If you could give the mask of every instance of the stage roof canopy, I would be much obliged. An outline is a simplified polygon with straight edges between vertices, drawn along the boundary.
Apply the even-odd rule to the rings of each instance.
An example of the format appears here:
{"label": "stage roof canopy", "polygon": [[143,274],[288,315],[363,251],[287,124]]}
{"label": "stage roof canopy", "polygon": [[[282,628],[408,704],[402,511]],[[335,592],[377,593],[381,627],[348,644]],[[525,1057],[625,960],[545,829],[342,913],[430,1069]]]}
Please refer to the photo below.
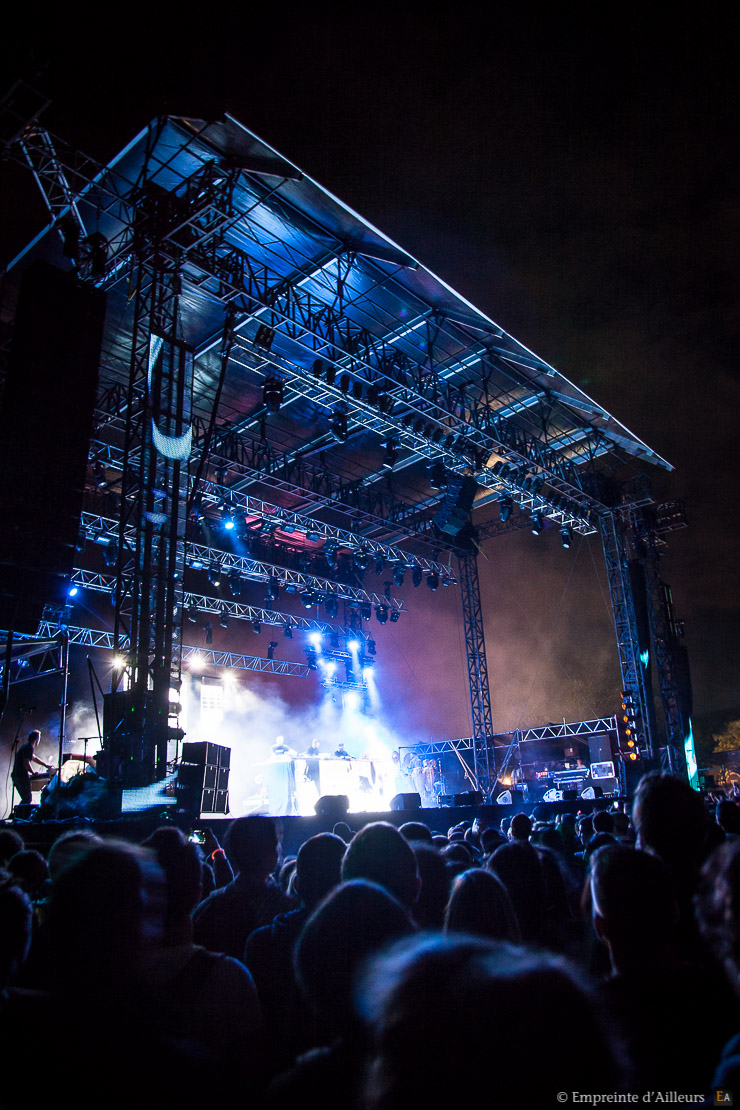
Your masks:
{"label": "stage roof canopy", "polygon": [[[455,542],[431,525],[442,501],[457,497],[465,475],[476,482],[475,522],[491,518],[490,502],[512,501],[502,531],[540,514],[557,526],[585,533],[596,530],[598,513],[624,499],[625,485],[648,464],[671,469],[657,454],[556,369],[530,351],[418,261],[229,115],[216,123],[171,116],[155,120],[105,167],[58,146],[57,152],[69,190],[52,211],[53,221],[14,262],[24,264],[40,253],[109,291],[99,409],[114,419],[116,388],[128,382],[137,260],[157,221],[164,221],[165,265],[180,275],[180,337],[195,353],[194,414],[207,426],[221,374],[225,324],[232,337],[205,474],[222,487],[271,500],[280,508],[336,522],[369,539],[436,546]],[[43,162],[32,133],[24,150],[46,192],[54,168]],[[76,222],[81,245],[72,263],[55,231]],[[108,467],[116,466],[101,444],[100,456]]]}

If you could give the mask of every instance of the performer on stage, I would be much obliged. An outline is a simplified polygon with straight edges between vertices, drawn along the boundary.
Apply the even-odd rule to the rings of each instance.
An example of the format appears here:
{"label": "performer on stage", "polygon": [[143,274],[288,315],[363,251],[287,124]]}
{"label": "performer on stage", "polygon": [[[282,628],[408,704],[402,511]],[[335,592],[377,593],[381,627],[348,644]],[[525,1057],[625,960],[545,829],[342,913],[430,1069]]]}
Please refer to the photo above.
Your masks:
{"label": "performer on stage", "polygon": [[277,736],[271,750],[271,755],[265,766],[265,778],[271,815],[276,816],[291,815],[295,813],[296,805],[295,799],[296,789],[294,761],[296,754],[285,742],[283,736]]}
{"label": "performer on stage", "polygon": [[345,748],[343,741],[338,741],[337,749],[334,754],[335,758],[340,758],[351,759],[352,757],[349,752]]}
{"label": "performer on stage", "polygon": [[32,800],[31,771],[31,764],[35,763],[51,771],[53,766],[46,763],[38,757],[35,753],[41,738],[40,730],[32,730],[29,734],[26,742],[18,748],[14,761],[11,776],[13,784],[19,795],[21,804],[30,804]]}
{"label": "performer on stage", "polygon": [[318,739],[313,738],[304,753],[305,761],[304,781],[312,783],[315,787],[317,792],[317,797],[320,792],[320,768],[319,764],[320,746]]}

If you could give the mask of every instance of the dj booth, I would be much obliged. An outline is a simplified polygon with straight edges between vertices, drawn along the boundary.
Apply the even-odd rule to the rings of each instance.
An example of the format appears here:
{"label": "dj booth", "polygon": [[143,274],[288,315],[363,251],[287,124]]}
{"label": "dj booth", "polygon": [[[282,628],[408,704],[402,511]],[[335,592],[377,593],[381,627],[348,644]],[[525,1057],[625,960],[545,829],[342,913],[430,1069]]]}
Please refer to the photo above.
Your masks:
{"label": "dj booth", "polygon": [[337,758],[324,756],[292,758],[279,756],[251,766],[257,791],[264,804],[266,812],[273,816],[292,815],[314,815],[316,800],[325,795],[346,796],[349,800],[349,809],[353,812],[365,812],[389,809],[391,797],[396,793],[393,780],[386,781],[381,764],[367,758]]}

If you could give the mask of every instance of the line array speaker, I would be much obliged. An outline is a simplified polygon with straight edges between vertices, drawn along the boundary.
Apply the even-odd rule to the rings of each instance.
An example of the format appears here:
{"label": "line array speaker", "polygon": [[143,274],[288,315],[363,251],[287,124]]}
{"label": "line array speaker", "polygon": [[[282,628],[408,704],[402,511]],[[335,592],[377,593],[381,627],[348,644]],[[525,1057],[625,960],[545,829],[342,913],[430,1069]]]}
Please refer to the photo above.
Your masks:
{"label": "line array speaker", "polygon": [[64,606],[79,530],[105,313],[105,293],[79,282],[73,276],[45,263],[36,263],[25,272],[21,281],[5,387],[0,410],[0,530],[0,628],[34,633],[45,605]]}

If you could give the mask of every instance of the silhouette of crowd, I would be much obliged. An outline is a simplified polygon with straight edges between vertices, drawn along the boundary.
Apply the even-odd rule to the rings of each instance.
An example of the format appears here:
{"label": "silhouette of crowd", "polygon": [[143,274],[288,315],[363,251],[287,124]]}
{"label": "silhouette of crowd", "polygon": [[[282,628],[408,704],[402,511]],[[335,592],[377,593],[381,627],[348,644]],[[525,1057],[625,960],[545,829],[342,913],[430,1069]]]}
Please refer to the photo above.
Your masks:
{"label": "silhouette of crowd", "polygon": [[353,833],[347,822],[306,839],[295,854],[284,856],[278,820],[256,815],[232,820],[221,845],[210,832],[204,846],[193,842],[173,822],[156,829],[140,845],[77,828],[60,836],[45,854],[26,844],[16,827],[0,827],[0,1038],[6,1062],[0,1082],[0,1107],[10,1110],[68,1097],[78,1106],[198,1106],[228,1099],[258,1110],[284,1110],[306,1103],[330,1110],[444,1110],[482,1098],[491,1109],[555,1106],[584,1093],[620,1096],[671,1091],[712,1104],[713,1087],[740,1090],[740,807],[733,797],[705,798],[677,778],[652,772],[642,777],[631,805],[596,804],[590,813],[551,815],[546,806],[496,822],[486,816],[440,831],[445,810],[425,811],[399,827],[376,819]]}

